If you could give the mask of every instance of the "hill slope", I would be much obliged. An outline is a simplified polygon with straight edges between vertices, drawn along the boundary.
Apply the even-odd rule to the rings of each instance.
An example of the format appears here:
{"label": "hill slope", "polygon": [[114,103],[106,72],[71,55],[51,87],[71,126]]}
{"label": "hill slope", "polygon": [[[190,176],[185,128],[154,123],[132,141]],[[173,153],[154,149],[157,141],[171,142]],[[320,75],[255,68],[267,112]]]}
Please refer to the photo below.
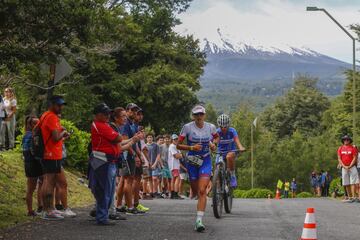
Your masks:
{"label": "hill slope", "polygon": [[[0,154],[0,224],[0,228],[6,227],[32,219],[26,216],[25,196],[26,192],[26,178],[24,172],[23,162],[21,153],[13,151],[8,152],[4,152]],[[66,171],[66,175],[68,183],[68,190],[69,205],[72,207],[77,207],[86,206],[93,203],[94,201],[90,191],[87,187],[79,183],[78,180],[80,174]],[[36,202],[34,199],[34,209]]]}

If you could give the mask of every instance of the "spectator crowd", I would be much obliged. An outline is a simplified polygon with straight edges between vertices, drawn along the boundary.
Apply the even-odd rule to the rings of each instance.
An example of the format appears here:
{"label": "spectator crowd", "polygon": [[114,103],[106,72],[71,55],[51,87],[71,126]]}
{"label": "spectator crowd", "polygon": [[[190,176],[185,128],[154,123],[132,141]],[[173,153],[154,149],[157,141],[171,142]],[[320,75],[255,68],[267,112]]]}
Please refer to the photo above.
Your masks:
{"label": "spectator crowd", "polygon": [[314,196],[322,197],[326,197],[330,196],[329,192],[330,186],[331,180],[332,182],[332,176],[326,171],[322,170],[318,173],[314,171],[311,173],[310,180],[311,187],[313,192],[312,192]]}
{"label": "spectator crowd", "polygon": [[[104,102],[93,109],[94,119],[91,125],[91,142],[89,146],[89,163],[88,172],[89,186],[96,201],[90,216],[95,217],[97,224],[102,225],[112,224],[109,220],[126,220],[126,215],[133,215],[144,214],[151,209],[141,204],[139,200],[150,200],[154,198],[184,199],[184,184],[188,177],[182,152],[177,149],[178,134],[169,134],[154,136],[151,132],[146,134],[144,128],[140,125],[144,116],[144,111],[134,103],[127,104],[126,108],[118,107],[112,110]],[[77,216],[69,207],[67,201],[67,184],[63,167],[66,160],[66,154],[65,141],[72,136],[60,123],[61,113],[66,104],[62,96],[54,96],[50,100],[48,110],[39,117],[33,116],[27,116],[25,122],[25,132],[22,143],[25,166],[25,172],[28,180],[26,199],[29,217],[39,215],[46,220],[60,220],[66,217],[73,217]],[[37,188],[38,210],[33,210],[32,195]],[[37,156],[39,151],[41,157]]]}

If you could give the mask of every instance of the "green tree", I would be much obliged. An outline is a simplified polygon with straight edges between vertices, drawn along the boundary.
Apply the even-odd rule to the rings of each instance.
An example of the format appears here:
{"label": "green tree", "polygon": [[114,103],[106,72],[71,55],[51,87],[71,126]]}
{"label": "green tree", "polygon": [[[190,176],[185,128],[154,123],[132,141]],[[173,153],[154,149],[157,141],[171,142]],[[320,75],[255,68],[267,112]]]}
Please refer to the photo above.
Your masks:
{"label": "green tree", "polygon": [[116,62],[116,74],[113,81],[103,82],[103,88],[96,88],[102,96],[106,96],[105,100],[113,107],[131,101],[140,105],[145,111],[144,124],[149,125],[158,135],[164,128],[168,131],[178,131],[181,124],[188,120],[190,108],[198,101],[196,93],[200,88],[199,78],[203,72],[203,68],[205,64],[205,55],[200,50],[198,41],[191,36],[181,36],[173,31],[173,27],[179,23],[175,13],[186,9],[189,1],[125,1],[121,3],[129,8],[130,17],[122,28],[127,34],[122,40],[122,47],[114,50],[111,54]]}
{"label": "green tree", "polygon": [[282,138],[286,136],[291,136],[296,131],[298,131],[304,135],[310,136],[319,134],[321,131],[321,121],[322,113],[329,108],[330,103],[326,96],[316,89],[317,80],[307,77],[300,76],[296,79],[293,87],[284,97],[277,100],[274,106],[268,108],[264,113],[262,117],[265,126],[271,131],[275,133],[277,137]]}

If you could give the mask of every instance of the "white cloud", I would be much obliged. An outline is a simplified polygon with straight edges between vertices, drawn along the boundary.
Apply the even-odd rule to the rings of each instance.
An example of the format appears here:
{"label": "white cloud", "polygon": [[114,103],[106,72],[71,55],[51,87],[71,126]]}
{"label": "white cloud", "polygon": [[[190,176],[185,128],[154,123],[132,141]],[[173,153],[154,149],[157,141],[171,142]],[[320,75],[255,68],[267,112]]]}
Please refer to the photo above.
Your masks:
{"label": "white cloud", "polygon": [[[190,33],[201,40],[205,37],[210,39],[214,38],[216,34],[216,30],[219,26],[224,33],[231,35],[231,38],[248,43],[266,46],[267,47],[272,46],[276,47],[285,44],[297,47],[305,46],[319,52],[348,62],[352,62],[352,47],[350,38],[322,12],[305,12],[306,4],[292,3],[281,0],[263,0],[253,1],[251,5],[251,9],[247,6],[224,0],[218,1],[211,0],[206,2],[206,8],[190,10],[179,17],[183,23],[175,29],[179,32],[185,32]],[[339,7],[326,8],[337,20],[345,26],[355,23],[359,17],[359,13],[356,7],[353,6]]]}

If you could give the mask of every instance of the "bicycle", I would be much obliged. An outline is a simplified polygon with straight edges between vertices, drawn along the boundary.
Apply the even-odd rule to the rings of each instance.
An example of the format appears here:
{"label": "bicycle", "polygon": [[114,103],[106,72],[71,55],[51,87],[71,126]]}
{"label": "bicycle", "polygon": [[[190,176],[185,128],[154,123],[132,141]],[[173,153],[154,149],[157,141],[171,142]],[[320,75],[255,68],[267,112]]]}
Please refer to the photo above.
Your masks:
{"label": "bicycle", "polygon": [[[216,152],[216,158],[215,162],[216,164],[215,171],[213,177],[212,201],[213,213],[216,218],[222,218],[223,205],[226,213],[231,213],[232,208],[233,194],[233,189],[230,185],[230,178],[231,176],[229,171],[227,171],[226,164],[226,159],[224,160],[223,154],[226,152]],[[240,152],[238,149],[232,152]]]}

